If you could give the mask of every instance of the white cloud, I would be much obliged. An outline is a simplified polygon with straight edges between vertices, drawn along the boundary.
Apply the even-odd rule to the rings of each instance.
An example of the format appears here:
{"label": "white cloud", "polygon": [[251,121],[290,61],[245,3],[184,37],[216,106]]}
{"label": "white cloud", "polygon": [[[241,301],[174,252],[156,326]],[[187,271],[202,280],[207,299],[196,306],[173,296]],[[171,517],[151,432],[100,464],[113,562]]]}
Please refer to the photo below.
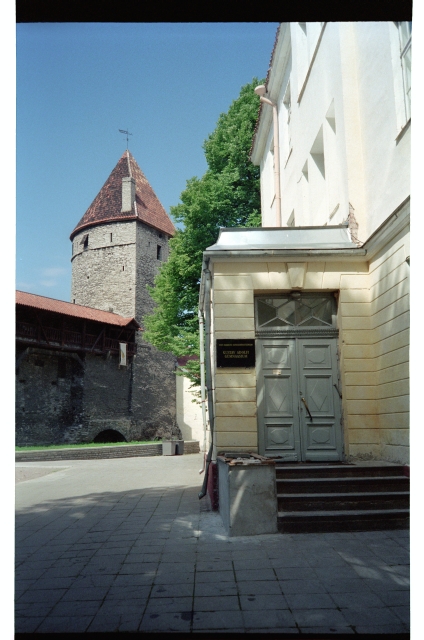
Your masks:
{"label": "white cloud", "polygon": [[[64,268],[60,267],[54,267],[50,268],[45,268],[41,270],[42,275],[48,277],[54,278],[62,275],[66,273],[67,273],[68,270]],[[51,285],[47,285],[45,286],[49,286]]]}

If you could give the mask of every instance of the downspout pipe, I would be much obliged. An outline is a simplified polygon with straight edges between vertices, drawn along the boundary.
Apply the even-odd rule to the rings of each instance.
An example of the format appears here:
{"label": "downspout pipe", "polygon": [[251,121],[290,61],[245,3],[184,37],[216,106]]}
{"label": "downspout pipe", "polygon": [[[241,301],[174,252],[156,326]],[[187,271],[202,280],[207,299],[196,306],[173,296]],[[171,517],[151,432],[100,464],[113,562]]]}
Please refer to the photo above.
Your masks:
{"label": "downspout pipe", "polygon": [[280,178],[280,159],[279,136],[278,109],[276,103],[270,99],[265,97],[266,89],[265,85],[260,85],[255,88],[255,93],[260,96],[260,102],[270,105],[273,110],[274,158],[274,174],[275,190],[276,212],[276,226],[281,228],[281,201]]}
{"label": "downspout pipe", "polygon": [[199,308],[198,313],[199,326],[200,366],[201,392],[201,402],[203,425],[203,436],[204,434],[203,442],[204,462],[203,468],[198,473],[204,473],[206,462],[206,431],[207,427],[206,410],[206,402],[205,379],[205,368],[204,345],[204,319],[201,311]]}
{"label": "downspout pipe", "polygon": [[206,495],[207,491],[208,476],[210,463],[212,459],[214,442],[214,423],[213,400],[212,377],[211,365],[210,348],[211,320],[210,310],[211,296],[211,274],[208,267],[209,263],[209,259],[205,259],[202,268],[202,279],[199,300],[199,310],[204,313],[205,325],[205,342],[206,346],[205,353],[205,371],[207,396],[211,441],[209,450],[207,455],[206,462],[205,476],[201,490],[198,495],[200,500]]}

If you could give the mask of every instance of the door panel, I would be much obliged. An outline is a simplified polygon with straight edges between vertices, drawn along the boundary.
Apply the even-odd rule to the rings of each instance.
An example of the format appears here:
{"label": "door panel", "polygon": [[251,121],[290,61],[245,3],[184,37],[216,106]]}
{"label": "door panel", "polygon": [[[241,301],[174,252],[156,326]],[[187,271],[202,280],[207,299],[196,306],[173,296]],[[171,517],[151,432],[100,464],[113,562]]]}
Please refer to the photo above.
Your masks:
{"label": "door panel", "polygon": [[331,370],[332,366],[331,355],[331,344],[317,344],[315,339],[312,344],[308,344],[308,340],[304,339],[305,340],[299,341],[302,345],[301,358],[302,356],[302,366],[311,369],[327,369]]}
{"label": "door panel", "polygon": [[304,398],[312,418],[309,415],[304,402],[300,402],[301,422],[302,459],[313,461],[337,461],[342,459],[341,416],[340,398],[334,386],[338,382],[337,371],[337,342],[335,338],[297,339],[297,344],[299,367],[299,394]]}
{"label": "door panel", "polygon": [[303,386],[305,390],[305,395],[309,409],[313,417],[325,417],[329,415],[334,416],[333,394],[334,390],[332,386],[332,377],[328,375],[317,375],[305,374],[303,377],[304,382]]}
{"label": "door panel", "polygon": [[266,339],[259,342],[257,353],[258,403],[259,441],[259,449],[266,455],[282,455],[285,459],[294,461],[300,459],[300,445],[298,399],[295,352],[293,340],[284,340]]}
{"label": "door panel", "polygon": [[258,340],[257,361],[259,451],[262,455],[281,456],[286,460],[334,461],[342,459],[341,408],[339,395],[334,386],[337,382],[337,342],[335,338],[283,338]]}
{"label": "door panel", "polygon": [[280,423],[273,423],[267,420],[265,436],[265,448],[268,454],[276,454],[280,455],[280,452],[284,452],[292,460],[297,460],[296,446],[293,425],[289,423],[288,424]]}
{"label": "door panel", "polygon": [[283,416],[287,417],[293,415],[293,406],[292,383],[291,376],[275,374],[264,374],[264,398],[266,405],[266,415],[270,417],[273,416]]}

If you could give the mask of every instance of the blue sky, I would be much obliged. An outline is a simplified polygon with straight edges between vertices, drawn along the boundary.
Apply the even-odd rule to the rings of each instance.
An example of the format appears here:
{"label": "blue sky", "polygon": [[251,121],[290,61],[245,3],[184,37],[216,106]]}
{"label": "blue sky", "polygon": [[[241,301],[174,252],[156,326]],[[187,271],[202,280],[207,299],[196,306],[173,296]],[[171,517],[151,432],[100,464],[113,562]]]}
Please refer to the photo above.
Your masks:
{"label": "blue sky", "polygon": [[126,148],[126,140],[118,129],[128,129],[133,135],[129,137],[129,148],[167,211],[177,203],[189,177],[202,175],[207,168],[201,144],[214,129],[219,116],[239,94],[240,88],[254,77],[264,78],[267,72],[278,23],[18,23],[16,32],[17,168],[16,213],[16,285],[18,289],[65,300],[70,300],[71,268],[71,246],[69,235],[96,195]]}

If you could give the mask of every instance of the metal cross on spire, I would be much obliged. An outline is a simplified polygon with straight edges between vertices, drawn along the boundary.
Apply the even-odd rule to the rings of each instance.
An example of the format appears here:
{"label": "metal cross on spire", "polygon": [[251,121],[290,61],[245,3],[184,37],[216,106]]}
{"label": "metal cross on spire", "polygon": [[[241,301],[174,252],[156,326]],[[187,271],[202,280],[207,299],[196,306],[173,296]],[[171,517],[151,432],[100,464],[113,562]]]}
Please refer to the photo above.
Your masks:
{"label": "metal cross on spire", "polygon": [[127,149],[128,151],[128,136],[130,135],[134,135],[127,130],[119,130],[120,133],[126,134]]}

